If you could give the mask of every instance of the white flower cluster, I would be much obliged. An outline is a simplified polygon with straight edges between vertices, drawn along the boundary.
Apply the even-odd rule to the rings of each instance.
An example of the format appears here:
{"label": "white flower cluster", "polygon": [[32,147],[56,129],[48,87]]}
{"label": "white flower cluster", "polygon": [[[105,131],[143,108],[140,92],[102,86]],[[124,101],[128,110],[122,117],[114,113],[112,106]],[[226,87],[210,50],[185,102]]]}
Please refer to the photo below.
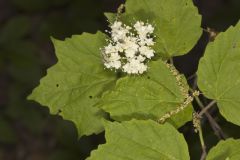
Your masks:
{"label": "white flower cluster", "polygon": [[153,25],[139,21],[136,22],[133,27],[128,26],[123,24],[119,21],[115,21],[111,26],[111,32],[109,32],[111,35],[111,39],[107,41],[110,43],[102,49],[102,53],[104,60],[104,64],[106,68],[113,69],[119,69],[129,74],[141,74],[147,70],[146,62],[154,56],[154,51],[151,47],[155,44],[154,43],[152,35],[154,30]]}

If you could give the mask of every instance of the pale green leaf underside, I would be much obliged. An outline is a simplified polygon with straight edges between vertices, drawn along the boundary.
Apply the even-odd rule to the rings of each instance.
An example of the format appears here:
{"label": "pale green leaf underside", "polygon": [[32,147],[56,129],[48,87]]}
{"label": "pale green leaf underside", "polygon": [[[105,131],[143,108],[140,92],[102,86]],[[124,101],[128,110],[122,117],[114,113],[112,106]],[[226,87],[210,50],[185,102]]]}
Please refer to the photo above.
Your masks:
{"label": "pale green leaf underside", "polygon": [[239,160],[240,158],[240,140],[228,139],[224,141],[220,141],[215,147],[211,149],[209,153],[208,152],[207,160]]}
{"label": "pale green leaf underside", "polygon": [[189,160],[188,148],[183,136],[172,126],[169,124],[160,125],[155,122],[150,120],[146,121],[136,120],[121,123],[113,122],[115,123],[108,122],[105,124],[106,136],[106,144],[100,145],[97,150],[93,151],[90,157],[86,160]]}
{"label": "pale green leaf underside", "polygon": [[230,27],[225,33],[221,33],[216,39],[215,41],[210,43],[207,48],[204,56],[200,61],[198,73],[199,78],[198,81],[199,86],[203,93],[209,98],[217,100],[220,111],[223,116],[229,121],[238,125],[240,125],[240,64],[240,23],[234,27]]}
{"label": "pale green leaf underside", "polygon": [[107,12],[103,14],[107,17],[109,23],[112,23],[117,20],[117,17],[115,13],[114,13]]}
{"label": "pale green leaf underside", "polygon": [[56,113],[61,109],[61,114],[65,119],[73,121],[76,125],[80,135],[87,135],[100,132],[103,128],[100,120],[103,116],[103,112],[96,107],[93,107],[98,101],[104,89],[115,81],[115,75],[110,72],[105,72],[100,53],[100,48],[105,45],[105,35],[99,32],[96,34],[90,34],[84,33],[83,35],[75,36],[64,41],[54,40],[53,41],[55,47],[58,60],[58,63],[49,69],[46,76],[40,82],[40,84],[29,97],[29,99],[34,100],[50,108],[51,113]]}
{"label": "pale green leaf underside", "polygon": [[[105,93],[103,97],[98,106],[107,112],[109,112],[112,118],[119,121],[129,120],[133,118],[140,119],[151,119],[156,120],[168,112],[175,109],[184,101],[184,97],[177,83],[175,76],[173,76],[166,64],[160,60],[154,61],[149,64],[149,69],[146,74],[139,76],[128,76],[118,80],[116,85],[114,89]],[[179,127],[191,119],[192,115],[192,108],[190,105],[187,109],[181,112],[169,121],[175,126]]]}
{"label": "pale green leaf underside", "polygon": [[[160,56],[168,58],[174,56],[182,55],[190,51],[197,42],[200,37],[202,32],[201,25],[201,17],[198,13],[197,8],[193,5],[192,0],[126,0],[126,13],[123,14],[120,19],[124,22],[128,24],[133,24],[134,21],[141,20],[147,23],[147,21],[155,26],[155,31],[156,39],[155,50]],[[114,20],[112,14],[105,14],[109,19],[110,23]]]}

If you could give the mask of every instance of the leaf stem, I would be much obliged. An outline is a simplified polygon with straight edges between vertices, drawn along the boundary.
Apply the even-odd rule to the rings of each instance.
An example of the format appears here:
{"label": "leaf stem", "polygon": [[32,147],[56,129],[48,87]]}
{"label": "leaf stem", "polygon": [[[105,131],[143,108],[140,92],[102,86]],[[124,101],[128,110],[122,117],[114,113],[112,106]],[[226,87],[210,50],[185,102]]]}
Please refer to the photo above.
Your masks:
{"label": "leaf stem", "polygon": [[207,155],[206,148],[204,140],[202,131],[201,124],[200,125],[198,131],[200,141],[202,149],[202,153],[201,158],[200,160],[205,160]]}
{"label": "leaf stem", "polygon": [[209,110],[212,106],[216,104],[216,101],[214,100],[210,102],[207,106],[203,108],[199,114],[198,114],[200,117],[208,111],[208,108]]}
{"label": "leaf stem", "polygon": [[207,155],[206,148],[204,140],[203,135],[201,124],[201,118],[195,111],[193,114],[193,122],[194,130],[197,134],[198,132],[199,137],[202,150],[202,152],[201,159],[199,160],[205,160]]}
{"label": "leaf stem", "polygon": [[[219,125],[214,119],[208,111],[204,111],[206,112],[204,113],[206,116],[210,124],[216,135],[219,139],[226,139],[226,137],[225,133],[224,133]],[[203,104],[199,98],[200,97],[194,97],[200,108],[203,109],[205,108]]]}

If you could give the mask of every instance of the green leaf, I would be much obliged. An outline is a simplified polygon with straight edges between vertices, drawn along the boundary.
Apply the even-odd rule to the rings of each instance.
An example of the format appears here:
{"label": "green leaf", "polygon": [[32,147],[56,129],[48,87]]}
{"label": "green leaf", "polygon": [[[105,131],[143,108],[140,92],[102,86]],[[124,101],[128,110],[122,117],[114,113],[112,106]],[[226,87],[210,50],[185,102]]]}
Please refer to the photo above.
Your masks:
{"label": "green leaf", "polygon": [[86,160],[104,160],[108,159],[117,160],[129,160],[133,159],[140,160],[189,160],[188,148],[183,136],[178,132],[175,128],[168,124],[160,125],[155,122],[150,120],[146,121],[133,120],[129,122],[119,123],[111,123],[109,122],[105,124],[106,136],[106,144],[100,145],[97,150],[93,151],[90,157]]}
{"label": "green leaf", "polygon": [[[169,68],[167,67],[165,63],[160,60],[149,63],[149,71],[145,75],[139,76],[128,76],[117,81],[117,83],[114,89],[105,93],[103,97],[98,106],[107,112],[109,112],[112,118],[119,121],[129,120],[133,118],[140,119],[148,119],[150,118],[155,120],[161,117],[168,112],[177,108],[184,101],[185,97],[181,91],[175,76],[171,73]],[[182,111],[172,119],[170,122],[177,127],[181,126],[192,118],[192,107],[189,106],[186,110]],[[185,87],[188,88],[184,80]]]}
{"label": "green leaf", "polygon": [[100,119],[104,116],[103,112],[93,105],[99,101],[99,98],[104,90],[108,87],[115,81],[115,74],[112,72],[105,72],[100,53],[100,48],[105,45],[105,35],[99,32],[96,35],[85,33],[79,36],[74,36],[70,39],[66,39],[65,41],[53,40],[58,58],[58,63],[49,69],[46,76],[41,80],[40,84],[29,97],[29,99],[35,100],[44,105],[49,106],[51,113],[55,114],[61,111],[61,115],[66,119],[73,121],[77,127],[80,135],[89,135],[93,133],[99,133],[103,128]]}
{"label": "green leaf", "polygon": [[[197,42],[200,37],[202,33],[201,24],[201,17],[198,13],[197,8],[193,5],[192,0],[126,0],[126,12],[122,15],[120,19],[127,24],[131,24],[135,21],[140,20],[147,22],[147,21],[155,26],[156,43],[155,48],[156,52],[161,56],[167,58],[171,57],[185,54],[191,50]],[[110,21],[114,20],[113,19],[111,14],[104,14],[110,17]]]}
{"label": "green leaf", "polygon": [[109,22],[109,23],[113,23],[116,19],[117,18],[115,13],[114,13],[107,12],[103,14],[107,17],[107,18]]}
{"label": "green leaf", "polygon": [[220,110],[221,114],[229,121],[235,124],[240,125],[240,102],[239,98],[240,92],[240,23],[235,27],[231,27],[224,33],[219,34],[215,41],[210,43],[206,49],[204,57],[200,61],[198,72],[198,83],[201,90],[208,98],[216,100]]}
{"label": "green leaf", "polygon": [[239,160],[240,158],[240,140],[228,139],[224,141],[220,141],[216,146],[212,148],[208,154],[207,159],[208,160]]}

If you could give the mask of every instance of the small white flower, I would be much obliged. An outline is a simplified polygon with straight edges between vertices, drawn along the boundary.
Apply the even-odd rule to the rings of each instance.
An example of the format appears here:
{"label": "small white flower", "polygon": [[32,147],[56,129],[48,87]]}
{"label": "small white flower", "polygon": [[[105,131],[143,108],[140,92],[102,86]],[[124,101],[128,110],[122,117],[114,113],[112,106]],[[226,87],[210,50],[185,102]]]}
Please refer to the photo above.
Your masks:
{"label": "small white flower", "polygon": [[152,56],[153,58],[154,54],[154,50],[149,47],[145,46],[143,46],[139,48],[139,51],[141,55],[145,56],[149,59],[151,59]]}
{"label": "small white flower", "polygon": [[144,62],[146,58],[141,55],[139,55],[138,57],[137,55],[137,60],[141,62]]}
{"label": "small white flower", "polygon": [[151,59],[154,55],[154,50],[150,47],[154,45],[153,37],[152,35],[154,31],[154,27],[150,24],[138,21],[134,24],[133,28],[129,26],[123,24],[119,21],[115,21],[110,27],[112,32],[108,32],[111,34],[111,39],[107,41],[110,43],[102,49],[102,53],[104,60],[104,64],[106,68],[111,69],[119,69],[129,74],[140,74],[144,73],[147,69],[147,61]]}
{"label": "small white flower", "polygon": [[111,27],[111,29],[117,31],[115,30],[120,30],[118,29],[122,28],[122,22],[118,21],[115,21]]}
{"label": "small white flower", "polygon": [[141,38],[142,37],[147,37],[147,35],[152,34],[154,30],[153,26],[149,24],[144,25],[146,24],[144,22],[140,22],[138,21],[134,26],[134,27]]}
{"label": "small white flower", "polygon": [[117,53],[112,53],[109,58],[110,61],[117,61],[121,59],[120,55],[116,52]]}
{"label": "small white flower", "polygon": [[137,51],[131,48],[129,48],[125,50],[125,54],[127,58],[131,58],[135,57],[136,52]]}
{"label": "small white flower", "polygon": [[127,26],[123,26],[122,23],[123,22],[115,21],[112,26],[110,26],[112,30],[111,33],[112,38],[114,42],[118,42],[120,40],[124,40],[127,36],[128,33],[129,35],[129,31],[131,28]]}
{"label": "small white flower", "polygon": [[147,70],[147,66],[143,63],[142,64],[139,60],[135,59],[130,59],[130,61],[123,66],[123,71],[129,74],[141,74]]}
{"label": "small white flower", "polygon": [[119,69],[121,66],[121,62],[119,61],[109,61],[111,62],[106,62],[103,64],[107,67],[106,68],[110,69],[111,68]]}
{"label": "small white flower", "polygon": [[154,29],[152,25],[148,24],[146,30],[147,28],[148,33],[151,34],[154,32]]}

